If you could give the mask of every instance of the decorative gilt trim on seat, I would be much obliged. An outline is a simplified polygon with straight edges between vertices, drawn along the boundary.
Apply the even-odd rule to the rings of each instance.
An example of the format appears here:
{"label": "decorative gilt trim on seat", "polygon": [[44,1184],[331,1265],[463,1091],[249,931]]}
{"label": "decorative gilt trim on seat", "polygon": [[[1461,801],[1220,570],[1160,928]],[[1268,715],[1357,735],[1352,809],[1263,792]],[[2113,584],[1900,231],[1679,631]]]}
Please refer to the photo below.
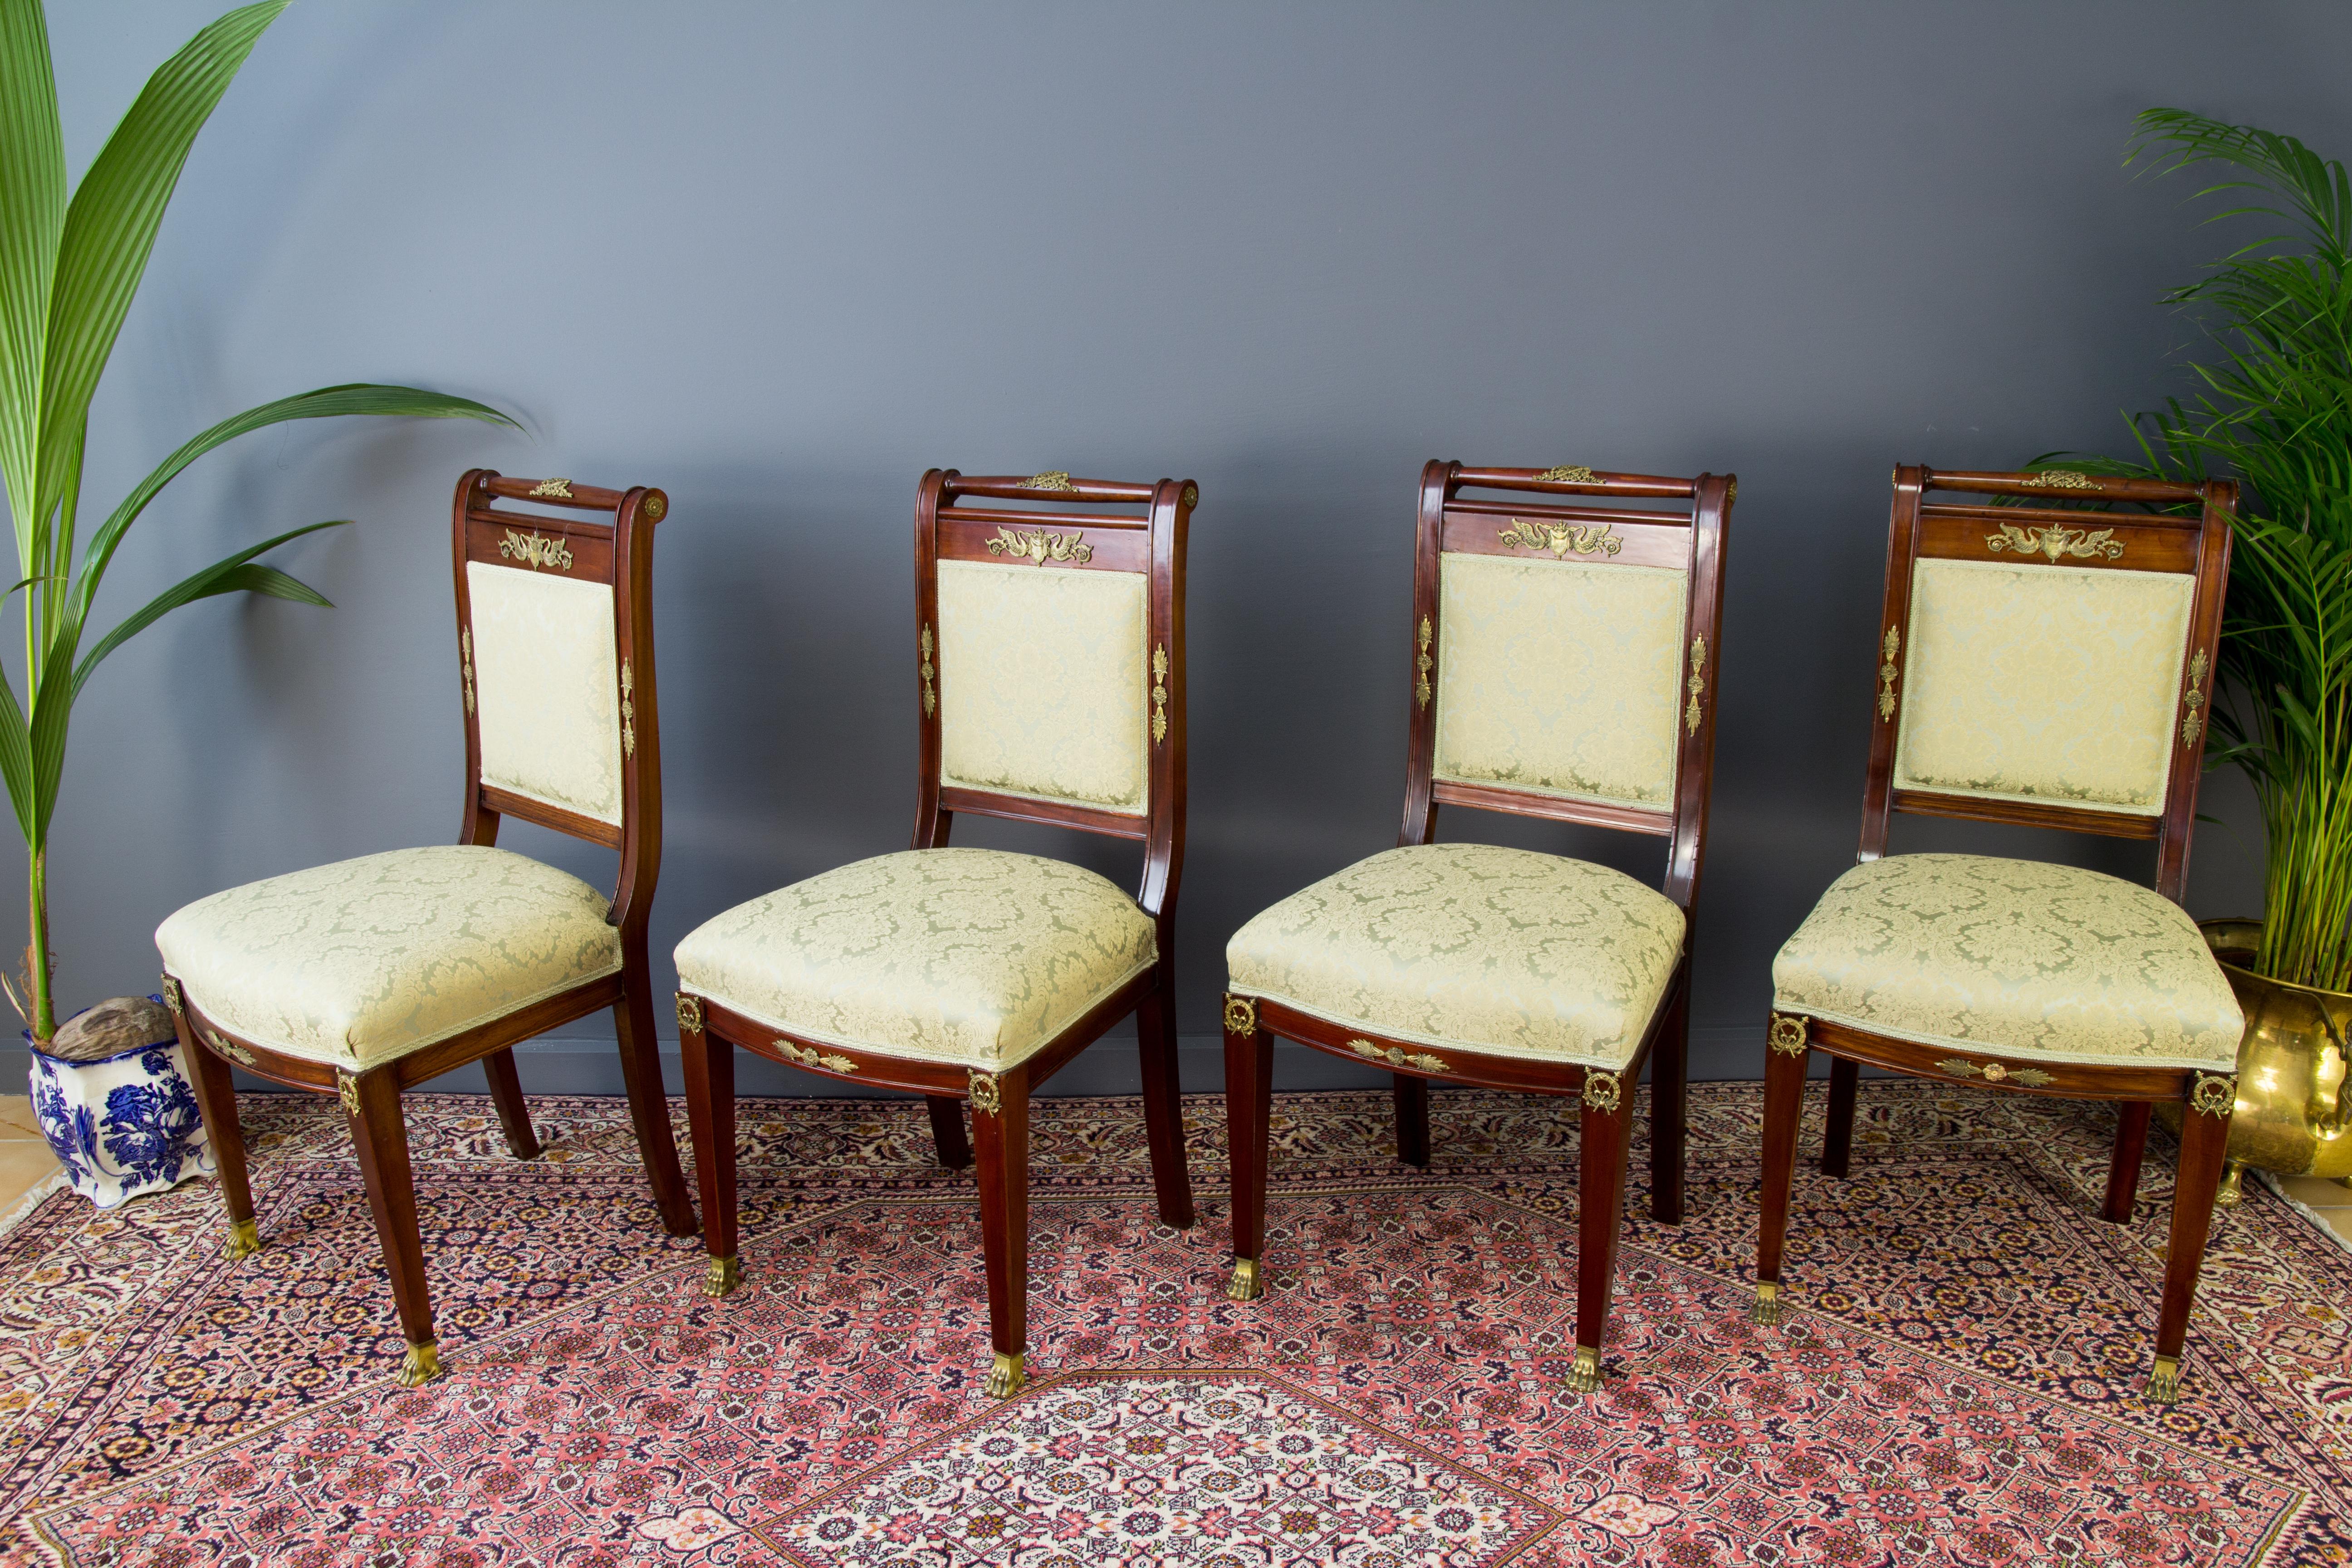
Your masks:
{"label": "decorative gilt trim on seat", "polygon": [[216,1052],[246,1067],[254,1067],[257,1059],[252,1052],[226,1038],[216,1030],[206,1030],[205,1039]]}
{"label": "decorative gilt trim on seat", "polygon": [[1897,708],[1896,684],[1900,672],[1896,660],[1903,644],[1900,627],[1889,626],[1882,641],[1883,661],[1880,669],[1880,690],[1877,700],[1879,716],[1883,721],[1891,721]]}
{"label": "decorative gilt trim on seat", "polygon": [[461,670],[464,703],[469,719],[476,711],[474,675],[471,653],[471,642],[470,628],[461,629]]}
{"label": "decorative gilt trim on seat", "polygon": [[919,641],[920,656],[919,670],[921,679],[923,710],[926,717],[933,716],[937,710],[935,679],[937,671],[932,660],[936,646],[933,630],[926,622],[921,627]]}
{"label": "decorative gilt trim on seat", "polygon": [[1808,1020],[1805,1016],[1784,1015],[1776,1012],[1769,1015],[1768,1026],[1768,1046],[1771,1051],[1796,1057],[1804,1056],[1809,1048]]}
{"label": "decorative gilt trim on seat", "polygon": [[1423,1053],[1408,1053],[1398,1047],[1383,1047],[1361,1037],[1348,1041],[1350,1048],[1360,1056],[1398,1067],[1410,1067],[1430,1072],[1444,1072],[1451,1070],[1444,1060],[1433,1055]]}
{"label": "decorative gilt trim on seat", "polygon": [[1092,546],[1083,542],[1083,532],[1076,530],[1066,534],[1033,531],[1019,531],[1000,525],[996,537],[985,541],[988,553],[1016,559],[1027,559],[1041,566],[1048,560],[1083,564],[1090,561],[1094,552]]}
{"label": "decorative gilt trim on seat", "polygon": [[1590,1110],[1605,1114],[1614,1112],[1622,1102],[1622,1088],[1619,1074],[1588,1070],[1584,1079],[1581,1093],[1582,1103]]}
{"label": "decorative gilt trim on seat", "polygon": [[2189,1097],[2189,1106],[2200,1113],[2225,1118],[2233,1114],[2237,1095],[2237,1082],[2234,1075],[2209,1075],[2200,1073],[2195,1080]]}
{"label": "decorative gilt trim on seat", "polygon": [[1076,488],[1066,471],[1048,470],[1035,474],[1025,482],[1025,488],[1050,491],[1075,492]]}
{"label": "decorative gilt trim on seat", "polygon": [[681,1029],[700,1032],[704,1029],[704,1013],[702,1001],[698,997],[681,991],[675,994],[675,1002],[677,1021]]}
{"label": "decorative gilt trim on seat", "polygon": [[1249,997],[1228,994],[1223,1000],[1223,1025],[1226,1032],[1246,1037],[1255,1035],[1258,1026],[1255,999]]}
{"label": "decorative gilt trim on seat", "polygon": [[773,1043],[775,1049],[788,1060],[804,1068],[818,1068],[838,1074],[853,1073],[858,1070],[856,1064],[849,1058],[836,1054],[824,1054],[814,1047],[803,1047],[789,1039],[779,1037]]}
{"label": "decorative gilt trim on seat", "polygon": [[1534,476],[1538,482],[1556,483],[1586,484],[1597,482],[1593,470],[1587,466],[1554,467]]}
{"label": "decorative gilt trim on seat", "polygon": [[1530,550],[1548,550],[1558,559],[1568,553],[1616,555],[1622,550],[1623,539],[1613,532],[1613,524],[1587,525],[1533,522],[1514,517],[1510,520],[1513,526],[1497,535],[1498,543]]}
{"label": "decorative gilt trim on seat", "polygon": [[1260,1259],[1237,1258],[1226,1289],[1227,1298],[1239,1303],[1255,1300],[1264,1290],[1264,1279]]}
{"label": "decorative gilt trim on seat", "polygon": [[1433,628],[1430,617],[1424,615],[1420,620],[1417,630],[1417,652],[1415,659],[1415,696],[1419,707],[1425,710],[1433,695],[1431,674],[1434,661],[1429,651],[1433,637]]}
{"label": "decorative gilt trim on seat", "polygon": [[2053,524],[2045,528],[2029,529],[2011,523],[2002,523],[1999,533],[1984,536],[1987,548],[1997,554],[2007,549],[2023,556],[2038,552],[2054,563],[2063,557],[2116,559],[2124,552],[2125,545],[2113,538],[2114,530],[2084,531]]}
{"label": "decorative gilt trim on seat", "polygon": [[352,1116],[356,1117],[361,1114],[361,1102],[358,1079],[353,1075],[338,1070],[336,1076],[338,1095],[344,1109]]}
{"label": "decorative gilt trim on seat", "polygon": [[563,536],[543,536],[535,531],[526,533],[509,529],[499,545],[499,556],[530,564],[535,572],[544,564],[568,572],[575,561]]}
{"label": "decorative gilt trim on seat", "polygon": [[992,1115],[999,1113],[1001,1103],[1001,1093],[998,1079],[993,1075],[974,1070],[969,1073],[969,1097],[975,1110]]}
{"label": "decorative gilt trim on seat", "polygon": [[624,658],[620,667],[620,714],[622,721],[622,740],[625,755],[633,758],[635,743],[633,696],[634,682],[631,660]]}
{"label": "decorative gilt trim on seat", "polygon": [[1167,705],[1170,696],[1167,683],[1171,666],[1163,645],[1155,646],[1150,661],[1154,685],[1150,693],[1153,708],[1150,722],[1151,734],[1156,746],[1163,742],[1168,730]]}
{"label": "decorative gilt trim on seat", "polygon": [[2209,666],[2205,650],[2200,648],[2193,654],[2189,667],[2189,685],[2182,700],[2183,712],[2180,726],[2180,738],[2182,746],[2192,748],[2197,745],[2205,723],[2203,710],[2206,699],[2202,685]]}
{"label": "decorative gilt trim on seat", "polygon": [[569,500],[573,498],[568,479],[558,477],[541,480],[528,494],[531,497],[551,497]]}
{"label": "decorative gilt trim on seat", "polygon": [[1695,735],[1702,721],[1701,698],[1706,688],[1705,669],[1706,648],[1703,636],[1694,637],[1689,654],[1689,676],[1685,686],[1689,700],[1684,716],[1687,733]]}
{"label": "decorative gilt trim on seat", "polygon": [[2010,1080],[2021,1087],[2033,1088],[2045,1087],[2054,1081],[2053,1075],[2037,1068],[2011,1068],[1998,1061],[1979,1064],[1961,1059],[1948,1059],[1937,1063],[1937,1068],[1948,1074],[1961,1079],[1981,1076],[1986,1082],[1996,1084]]}
{"label": "decorative gilt trim on seat", "polygon": [[2096,492],[2103,489],[2102,486],[2082,471],[2053,469],[2041,472],[2024,482],[2024,489],[2059,489]]}
{"label": "decorative gilt trim on seat", "polygon": [[167,1007],[176,1019],[184,1016],[184,1004],[180,985],[174,977],[167,973],[161,976],[161,990]]}

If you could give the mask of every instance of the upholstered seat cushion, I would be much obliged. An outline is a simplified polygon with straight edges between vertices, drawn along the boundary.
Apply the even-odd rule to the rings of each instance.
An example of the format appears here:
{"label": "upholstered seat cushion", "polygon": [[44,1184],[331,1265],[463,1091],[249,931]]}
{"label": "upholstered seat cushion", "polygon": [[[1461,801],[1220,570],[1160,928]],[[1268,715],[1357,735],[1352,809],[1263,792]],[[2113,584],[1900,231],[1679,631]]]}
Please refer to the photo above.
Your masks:
{"label": "upholstered seat cushion", "polygon": [[972,847],[897,852],[839,868],[727,910],[691,932],[675,951],[682,987],[793,1037],[919,1060],[949,1062],[995,1072],[1017,1065],[1157,960],[1155,925],[1127,893],[1096,873],[1058,860]]}
{"label": "upholstered seat cushion", "polygon": [[1231,991],[1276,1001],[1319,1018],[1393,1039],[1617,1069],[1631,1062],[1663,998],[1682,950],[1685,924],[1681,909],[1658,892],[1615,870],[1560,857],[1489,846],[1454,844],[1402,847],[1369,858],[1265,910],[1235,932],[1226,950]]}
{"label": "upholstered seat cushion", "polygon": [[488,847],[442,846],[376,854],[247,884],[192,903],[165,920],[155,937],[165,967],[208,1017],[242,1038],[288,1054],[358,1070],[396,1058],[622,968],[618,932],[607,922],[607,897],[578,879],[520,855]]}
{"label": "upholstered seat cushion", "polygon": [[2242,1014],[2224,975],[2187,913],[2149,889],[2092,871],[2039,862],[1964,855],[1913,854],[1865,861],[1839,877],[1778,955],[1773,965],[1775,1007],[1927,1045],[2073,1062],[2232,1070],[2242,1028]]}

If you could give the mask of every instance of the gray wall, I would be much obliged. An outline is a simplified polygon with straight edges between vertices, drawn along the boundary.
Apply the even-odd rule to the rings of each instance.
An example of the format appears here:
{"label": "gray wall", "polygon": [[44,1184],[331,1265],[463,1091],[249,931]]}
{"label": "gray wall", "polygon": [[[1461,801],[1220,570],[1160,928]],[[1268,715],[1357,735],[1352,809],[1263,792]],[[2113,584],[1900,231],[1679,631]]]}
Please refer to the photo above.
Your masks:
{"label": "gray wall", "polygon": [[[306,4],[275,25],[197,145],[92,416],[88,507],[102,510],[184,436],[236,407],[341,380],[410,381],[501,403],[528,430],[352,422],[267,432],[187,474],[131,535],[104,601],[115,613],[243,542],[323,516],[360,522],[282,553],[341,608],[215,601],[178,615],[113,658],[84,702],[52,857],[63,996],[75,1004],[153,984],[152,926],[179,904],[236,882],[456,833],[461,753],[446,525],[449,484],[465,466],[667,487],[656,586],[669,817],[656,954],[729,903],[906,840],[913,809],[911,497],[925,466],[1200,481],[1192,556],[1192,817],[1181,918],[1188,1078],[1210,1084],[1223,937],[1263,905],[1392,840],[1401,797],[1413,485],[1424,458],[1738,474],[1694,1045],[1699,1077],[1754,1075],[1772,951],[1853,852],[1890,466],[2008,467],[2047,449],[2117,447],[2119,414],[2175,388],[2187,327],[2155,301],[2222,242],[2178,205],[2188,186],[2133,180],[2118,166],[2134,111],[2169,103],[2263,123],[2351,153],[2352,14],[2335,4],[1426,5]],[[120,0],[51,7],[69,161],[78,174],[150,69],[212,14],[217,0]],[[2198,914],[2256,907],[2261,830],[2235,778],[2215,776],[2190,889]],[[1911,823],[1896,843],[2042,854],[2145,877],[2145,847]],[[1654,847],[1456,813],[1446,835],[1568,848],[1654,876]],[[534,1087],[594,1084],[610,1057],[587,1024],[525,1060]],[[1058,848],[1127,881],[1130,852],[973,823],[959,842]],[[507,842],[604,881],[610,857],[524,828]],[[1129,1064],[1116,1049],[1081,1059],[1068,1087],[1118,1086]]]}

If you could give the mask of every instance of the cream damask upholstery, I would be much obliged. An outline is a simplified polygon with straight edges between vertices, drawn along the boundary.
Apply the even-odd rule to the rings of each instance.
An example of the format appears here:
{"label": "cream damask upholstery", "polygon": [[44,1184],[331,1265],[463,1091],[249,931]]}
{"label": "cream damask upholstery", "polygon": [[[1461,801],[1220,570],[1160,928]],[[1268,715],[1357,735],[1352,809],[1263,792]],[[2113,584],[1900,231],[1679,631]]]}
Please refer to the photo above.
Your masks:
{"label": "cream damask upholstery", "polygon": [[605,895],[578,879],[520,855],[488,847],[446,846],[399,850],[351,859],[233,888],[185,906],[162,923],[155,939],[166,970],[206,1016],[244,1039],[287,1054],[357,1071],[402,1056],[593,979],[620,972],[623,955]]}
{"label": "cream damask upholstery", "polygon": [[1438,779],[1670,809],[1674,795],[1686,581],[1682,570],[1448,552],[1441,555],[1434,771]]}
{"label": "cream damask upholstery", "polygon": [[1449,844],[1402,847],[1371,857],[1274,905],[1243,926],[1227,945],[1229,991],[1277,1001],[1324,1020],[1397,1040],[1619,1070],[1632,1060],[1659,1005],[1681,954],[1685,928],[1683,911],[1664,895],[1615,870],[1564,858],[1492,846]]}
{"label": "cream damask upholstery", "polygon": [[898,852],[845,866],[738,906],[704,923],[678,945],[675,957],[682,987],[772,1027],[806,1039],[994,1071],[1013,1067],[1157,960],[1155,926],[1127,893],[1094,872],[1052,858],[982,849],[950,847]]}
{"label": "cream damask upholstery", "polygon": [[623,821],[621,718],[614,593],[609,585],[479,562],[467,564],[472,622],[470,629],[483,783],[616,826]]}
{"label": "cream damask upholstery", "polygon": [[2082,805],[2152,816],[2163,811],[2195,579],[2183,574],[1928,559],[1915,563],[1894,780],[1895,786],[2001,798]]}
{"label": "cream damask upholstery", "polygon": [[1143,816],[1148,811],[1146,710],[1147,578],[1140,574],[942,560],[938,566],[939,687],[942,783]]}
{"label": "cream damask upholstery", "polygon": [[2231,987],[2189,915],[2152,889],[2091,871],[2039,862],[1964,855],[1909,854],[1864,862],[1841,876],[1775,959],[1775,1007],[1916,1043],[2071,1062],[2233,1071],[2243,1022]]}

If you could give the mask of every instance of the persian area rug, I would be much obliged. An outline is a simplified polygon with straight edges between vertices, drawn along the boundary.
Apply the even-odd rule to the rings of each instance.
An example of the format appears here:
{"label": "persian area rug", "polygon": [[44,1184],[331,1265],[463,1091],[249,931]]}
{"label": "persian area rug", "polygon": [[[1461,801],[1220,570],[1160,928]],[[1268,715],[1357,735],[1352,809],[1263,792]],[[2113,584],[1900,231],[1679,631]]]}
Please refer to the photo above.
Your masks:
{"label": "persian area rug", "polygon": [[1575,1121],[1566,1102],[1455,1091],[1435,1095],[1433,1173],[1395,1165],[1384,1093],[1279,1096],[1267,1296],[1229,1302],[1221,1100],[1188,1105],[1202,1224],[1187,1234],[1155,1226],[1137,1101],[1046,1100],[1035,1117],[1030,1390],[1004,1404],[985,1399],[985,1297],[971,1179],[935,1169],[920,1102],[745,1102],[743,1288],[707,1300],[698,1243],[659,1234],[617,1100],[541,1100],[542,1161],[507,1160],[486,1100],[423,1095],[409,1109],[446,1376],[414,1393],[390,1381],[400,1344],[358,1174],[333,1101],[282,1096],[247,1100],[264,1251],[231,1267],[210,1183],[99,1214],[68,1194],[47,1197],[0,1240],[0,1555],[119,1568],[851,1565],[1313,1565],[2322,1563],[2352,1561],[2352,1256],[2264,1190],[2219,1218],[2177,1407],[2142,1400],[2168,1211],[2170,1144],[2156,1138],[2135,1226],[2096,1220],[2111,1114],[2098,1106],[1866,1082],[1851,1180],[1801,1167],[1792,1215],[1789,1324],[1748,1324],[1760,1093],[1748,1084],[1695,1089],[1688,1223],[1650,1224],[1638,1152],[1604,1392],[1568,1393],[1575,1256]]}

